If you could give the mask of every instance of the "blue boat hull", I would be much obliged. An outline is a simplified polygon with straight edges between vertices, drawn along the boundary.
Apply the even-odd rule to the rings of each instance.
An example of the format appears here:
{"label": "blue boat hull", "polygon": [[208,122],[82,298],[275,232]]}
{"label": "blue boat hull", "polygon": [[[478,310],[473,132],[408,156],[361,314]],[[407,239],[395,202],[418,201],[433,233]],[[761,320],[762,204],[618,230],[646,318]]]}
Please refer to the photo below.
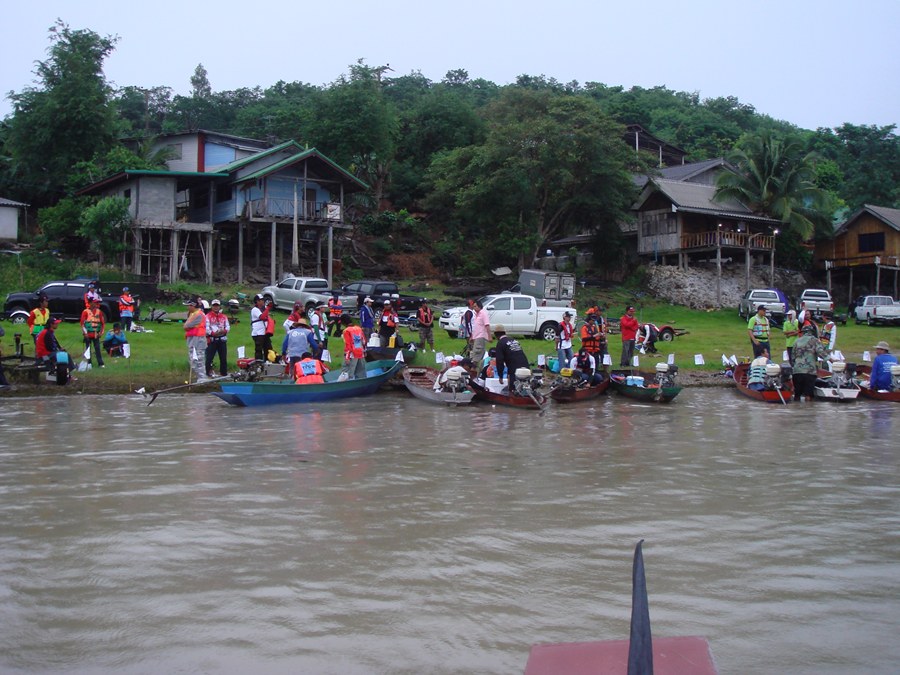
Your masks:
{"label": "blue boat hull", "polygon": [[265,382],[234,382],[221,384],[222,391],[213,394],[232,405],[241,406],[261,406],[279,404],[313,403],[374,394],[380,387],[404,367],[403,363],[395,361],[376,361],[367,363],[367,379],[338,381],[339,371],[335,370],[328,373],[324,384],[313,384],[297,385],[291,381]]}

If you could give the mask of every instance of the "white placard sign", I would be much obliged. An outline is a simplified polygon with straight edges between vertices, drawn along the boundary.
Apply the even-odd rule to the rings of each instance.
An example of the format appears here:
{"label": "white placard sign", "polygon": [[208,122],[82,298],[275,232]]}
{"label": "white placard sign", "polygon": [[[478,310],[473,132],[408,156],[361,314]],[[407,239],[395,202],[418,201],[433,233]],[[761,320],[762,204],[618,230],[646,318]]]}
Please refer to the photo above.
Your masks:
{"label": "white placard sign", "polygon": [[675,355],[676,354],[672,353],[668,355],[667,360],[667,364],[670,365],[674,365],[675,361]]}
{"label": "white placard sign", "polygon": [[866,362],[870,362],[872,359],[869,351],[864,351],[863,353],[862,360]]}
{"label": "white placard sign", "polygon": [[130,345],[129,343],[125,343],[124,345],[123,343],[123,355],[126,359],[130,358],[131,352]]}
{"label": "white placard sign", "polygon": [[436,352],[435,357],[435,363],[438,364],[443,364],[445,360],[445,358],[443,352]]}
{"label": "white placard sign", "polygon": [[546,356],[543,354],[538,354],[537,357],[537,365],[540,367],[544,367],[546,364]]}
{"label": "white placard sign", "polygon": [[241,359],[245,358],[245,346],[238,346],[237,349],[237,358]]}
{"label": "white placard sign", "polygon": [[639,367],[639,359],[638,355],[634,355],[632,359],[632,366],[636,368]]}
{"label": "white placard sign", "polygon": [[696,365],[704,365],[705,363],[704,358],[702,354],[695,354],[694,359],[695,366]]}

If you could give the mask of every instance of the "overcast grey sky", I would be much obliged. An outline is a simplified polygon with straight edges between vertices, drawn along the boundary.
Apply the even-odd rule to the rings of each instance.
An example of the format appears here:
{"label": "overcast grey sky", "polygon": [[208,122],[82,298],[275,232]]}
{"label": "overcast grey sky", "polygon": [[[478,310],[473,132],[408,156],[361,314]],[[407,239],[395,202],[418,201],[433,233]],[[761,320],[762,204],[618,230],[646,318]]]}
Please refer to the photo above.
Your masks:
{"label": "overcast grey sky", "polygon": [[703,98],[732,95],[761,112],[804,128],[833,127],[843,123],[887,125],[900,122],[900,0],[684,0],[680,1],[562,0],[557,2],[460,0],[454,2],[401,0],[325,2],[270,0],[263,2],[167,0],[140,3],[100,0],[22,0],[4,3],[0,59],[0,117],[12,112],[6,94],[34,83],[34,61],[46,59],[48,29],[58,17],[71,26],[121,38],[105,66],[106,77],[117,86],[168,86],[181,95],[189,91],[189,79],[197,63],[205,65],[214,91],[275,84],[278,80],[325,84],[334,81],[361,57],[371,66],[390,64],[395,76],[417,71],[436,82],[450,69],[466,69],[470,76],[506,85],[521,74],[544,75],[559,80],[648,87],[661,85],[677,91],[697,92]]}

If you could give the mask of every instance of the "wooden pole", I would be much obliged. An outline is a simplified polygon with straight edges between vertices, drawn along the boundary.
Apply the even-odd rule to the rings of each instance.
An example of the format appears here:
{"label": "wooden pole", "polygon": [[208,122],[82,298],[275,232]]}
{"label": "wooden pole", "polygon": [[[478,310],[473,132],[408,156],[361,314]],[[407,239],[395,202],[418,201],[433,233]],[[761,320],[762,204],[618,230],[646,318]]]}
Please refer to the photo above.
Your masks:
{"label": "wooden pole", "polygon": [[271,285],[275,285],[277,281],[276,276],[276,247],[277,243],[276,238],[277,238],[276,223],[275,221],[271,221],[270,232],[270,271]]}

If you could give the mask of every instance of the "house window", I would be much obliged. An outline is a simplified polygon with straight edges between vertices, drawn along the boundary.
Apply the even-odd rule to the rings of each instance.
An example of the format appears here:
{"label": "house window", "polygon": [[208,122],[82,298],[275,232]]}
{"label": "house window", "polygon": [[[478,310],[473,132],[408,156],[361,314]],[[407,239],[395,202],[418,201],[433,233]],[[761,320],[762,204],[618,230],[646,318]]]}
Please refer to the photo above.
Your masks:
{"label": "house window", "polygon": [[123,192],[123,198],[128,201],[132,200],[131,199],[131,189],[125,189]]}
{"label": "house window", "polygon": [[220,185],[216,187],[216,203],[221,203],[231,201],[233,194],[231,185]]}
{"label": "house window", "polygon": [[172,144],[166,144],[166,149],[170,160],[182,160],[182,143],[174,143]]}
{"label": "house window", "polygon": [[677,229],[677,225],[676,214],[670,213],[666,215],[666,233],[671,234],[676,233]]}
{"label": "house window", "polygon": [[877,232],[879,233],[858,234],[858,248],[860,253],[875,252],[879,252],[885,250],[885,236],[883,232]]}

